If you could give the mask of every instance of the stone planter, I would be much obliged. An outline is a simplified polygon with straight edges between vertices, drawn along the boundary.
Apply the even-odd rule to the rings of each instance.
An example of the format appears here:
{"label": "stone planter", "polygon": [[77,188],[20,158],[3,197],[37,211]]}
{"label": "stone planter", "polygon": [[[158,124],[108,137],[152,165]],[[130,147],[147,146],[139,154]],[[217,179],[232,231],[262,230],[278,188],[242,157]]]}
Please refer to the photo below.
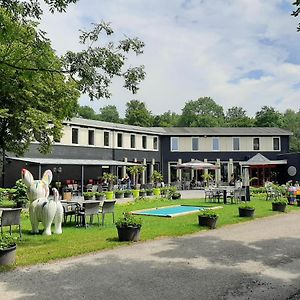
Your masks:
{"label": "stone planter", "polygon": [[139,194],[140,197],[145,197],[147,195],[146,192],[147,191],[140,191]]}
{"label": "stone planter", "polygon": [[101,201],[105,200],[106,199],[105,195],[103,195],[95,197],[96,200]]}
{"label": "stone planter", "polygon": [[239,207],[239,216],[242,217],[254,217],[254,213],[255,209],[253,207],[252,209],[248,208],[243,208]]}
{"label": "stone planter", "polygon": [[16,245],[13,246],[2,250],[0,250],[0,265],[4,265],[2,266],[13,264],[15,263],[16,253]]}
{"label": "stone planter", "polygon": [[132,192],[125,192],[124,194],[124,198],[130,198],[132,196]]}
{"label": "stone planter", "polygon": [[149,196],[153,196],[153,191],[152,190],[150,191],[146,191],[146,195]]}
{"label": "stone planter", "polygon": [[118,233],[119,241],[138,241],[140,238],[140,232],[141,228],[140,226],[137,226],[133,227],[117,227],[117,228]]}
{"label": "stone planter", "polygon": [[202,226],[209,227],[211,229],[215,229],[216,227],[216,225],[218,217],[212,217],[199,215],[198,218],[199,225]]}
{"label": "stone planter", "polygon": [[273,201],[272,206],[272,210],[274,211],[285,212],[286,208],[286,204],[280,203],[274,203]]}
{"label": "stone planter", "polygon": [[124,198],[124,193],[115,193],[115,198],[118,199]]}

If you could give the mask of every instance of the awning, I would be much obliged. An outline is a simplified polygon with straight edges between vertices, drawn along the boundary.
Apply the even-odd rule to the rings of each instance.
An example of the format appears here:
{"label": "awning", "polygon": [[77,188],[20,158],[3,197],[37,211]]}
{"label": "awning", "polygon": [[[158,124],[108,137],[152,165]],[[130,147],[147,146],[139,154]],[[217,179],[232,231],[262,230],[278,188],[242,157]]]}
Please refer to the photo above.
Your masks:
{"label": "awning", "polygon": [[287,160],[270,160],[264,156],[262,154],[258,153],[247,161],[245,162],[240,162],[240,165],[253,166],[273,166],[287,164]]}
{"label": "awning", "polygon": [[111,160],[100,160],[78,159],[73,159],[51,158],[33,158],[21,157],[23,158],[15,157],[8,157],[7,159],[11,160],[28,162],[29,163],[33,163],[41,165],[70,165],[91,166],[127,166],[142,165],[138,163],[123,162],[121,161]]}

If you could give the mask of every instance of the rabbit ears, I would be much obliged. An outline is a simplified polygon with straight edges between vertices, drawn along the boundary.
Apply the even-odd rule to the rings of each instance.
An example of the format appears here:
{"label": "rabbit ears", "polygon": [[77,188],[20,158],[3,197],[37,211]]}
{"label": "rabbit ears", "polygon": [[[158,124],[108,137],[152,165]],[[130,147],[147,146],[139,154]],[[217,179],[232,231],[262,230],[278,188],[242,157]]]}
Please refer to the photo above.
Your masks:
{"label": "rabbit ears", "polygon": [[[32,185],[34,181],[33,174],[32,176],[31,172],[26,169],[22,169],[21,173],[22,179],[26,186],[28,187]],[[45,171],[41,180],[47,185],[48,185],[51,183],[53,175],[52,174],[51,169],[50,171],[49,169]]]}

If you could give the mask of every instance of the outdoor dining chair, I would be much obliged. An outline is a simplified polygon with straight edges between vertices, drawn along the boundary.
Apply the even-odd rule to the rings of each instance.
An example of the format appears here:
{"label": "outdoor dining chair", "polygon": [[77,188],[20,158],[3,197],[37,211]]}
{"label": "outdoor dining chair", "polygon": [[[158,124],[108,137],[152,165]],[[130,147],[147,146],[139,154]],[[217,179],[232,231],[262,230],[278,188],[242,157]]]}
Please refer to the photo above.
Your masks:
{"label": "outdoor dining chair", "polygon": [[21,214],[22,208],[14,208],[10,209],[6,209],[2,211],[2,214],[0,218],[1,228],[1,234],[3,234],[3,227],[5,226],[9,226],[10,228],[10,235],[12,235],[12,226],[14,225],[18,225],[19,227],[19,231],[20,239],[22,238],[21,219]]}
{"label": "outdoor dining chair", "polygon": [[106,214],[111,213],[113,218],[113,223],[115,222],[114,215],[114,210],[116,201],[115,200],[113,201],[103,201],[103,203],[100,207],[100,209],[99,213],[102,214],[102,227],[104,224],[104,219]]}
{"label": "outdoor dining chair", "polygon": [[100,226],[99,213],[99,201],[87,201],[83,203],[83,207],[81,208],[77,208],[76,215],[77,226],[81,226],[80,225],[87,227],[87,218],[89,215],[90,219],[90,224],[94,223],[93,222],[93,216],[96,215],[98,219],[98,226]]}

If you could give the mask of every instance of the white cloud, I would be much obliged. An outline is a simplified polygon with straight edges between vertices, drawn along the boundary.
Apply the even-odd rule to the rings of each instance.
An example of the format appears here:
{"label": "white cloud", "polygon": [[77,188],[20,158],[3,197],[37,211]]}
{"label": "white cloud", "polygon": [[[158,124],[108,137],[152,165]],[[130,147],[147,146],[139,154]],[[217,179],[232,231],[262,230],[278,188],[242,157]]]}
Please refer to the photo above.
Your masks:
{"label": "white cloud", "polygon": [[[134,64],[145,64],[147,75],[138,94],[132,95],[121,87],[123,83],[118,80],[112,86],[113,98],[109,101],[94,102],[90,104],[98,109],[101,105],[114,104],[123,112],[127,101],[134,99],[144,101],[153,113],[160,114],[168,110],[179,112],[186,101],[209,95],[226,109],[234,105],[243,106],[251,116],[263,105],[270,105],[282,111],[288,108],[299,110],[298,91],[292,87],[299,82],[300,68],[292,58],[299,50],[300,34],[296,32],[297,20],[291,16],[287,8],[289,1],[277,0],[231,0],[223,1],[196,0],[184,1],[174,0],[170,1],[122,0],[81,0],[78,4],[69,8],[67,14],[59,15],[46,14],[42,24],[52,40],[55,48],[61,53],[70,49],[78,50],[78,29],[87,27],[89,22],[97,22],[103,19],[111,22],[120,39],[123,33],[132,36],[139,36],[146,44],[145,53],[133,60]],[[239,78],[253,70],[260,70],[266,75],[256,79]],[[88,103],[82,99],[82,103]]]}

